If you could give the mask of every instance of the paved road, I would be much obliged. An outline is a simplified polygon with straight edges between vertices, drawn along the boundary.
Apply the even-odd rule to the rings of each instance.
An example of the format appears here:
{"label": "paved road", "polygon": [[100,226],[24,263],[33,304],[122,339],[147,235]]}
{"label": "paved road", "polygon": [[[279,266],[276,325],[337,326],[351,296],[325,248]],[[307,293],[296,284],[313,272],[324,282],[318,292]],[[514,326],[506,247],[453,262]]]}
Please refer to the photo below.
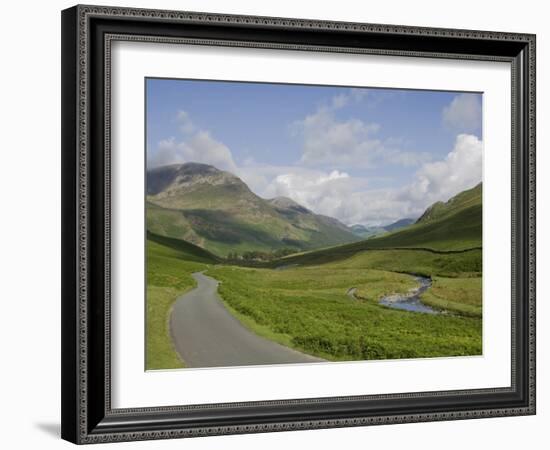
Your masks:
{"label": "paved road", "polygon": [[258,336],[247,329],[225,308],[217,292],[218,281],[201,273],[194,273],[193,276],[198,284],[197,288],[178,298],[173,308],[170,318],[170,326],[172,338],[176,349],[184,361],[187,367],[217,367],[224,366],[319,362],[323,360],[299,352]]}

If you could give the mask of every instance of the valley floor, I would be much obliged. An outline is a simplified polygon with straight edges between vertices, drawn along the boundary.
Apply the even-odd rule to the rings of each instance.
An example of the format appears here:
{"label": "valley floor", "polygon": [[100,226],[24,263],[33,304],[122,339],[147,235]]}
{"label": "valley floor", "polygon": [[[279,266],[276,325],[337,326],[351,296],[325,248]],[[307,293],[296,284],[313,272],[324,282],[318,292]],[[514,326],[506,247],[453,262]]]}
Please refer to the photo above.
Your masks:
{"label": "valley floor", "polygon": [[[202,255],[198,256],[149,242],[148,247],[147,350],[147,369],[195,366],[194,362],[181,361],[171,340],[169,319],[176,297],[197,285],[190,274],[205,270],[207,275],[221,282],[218,292],[228,310],[246,327],[257,335],[307,354],[333,361],[481,355],[482,351],[481,288],[481,251],[477,249],[457,254],[437,254],[420,250],[369,250],[339,261],[317,265],[289,266],[283,270],[216,264]],[[410,273],[432,277],[432,287],[422,295],[422,301],[434,308],[444,310],[447,314],[426,314],[397,310],[378,304],[381,297],[394,293],[405,293],[417,285]],[[355,300],[346,294],[351,287],[355,287]],[[203,323],[204,328],[213,324]]]}

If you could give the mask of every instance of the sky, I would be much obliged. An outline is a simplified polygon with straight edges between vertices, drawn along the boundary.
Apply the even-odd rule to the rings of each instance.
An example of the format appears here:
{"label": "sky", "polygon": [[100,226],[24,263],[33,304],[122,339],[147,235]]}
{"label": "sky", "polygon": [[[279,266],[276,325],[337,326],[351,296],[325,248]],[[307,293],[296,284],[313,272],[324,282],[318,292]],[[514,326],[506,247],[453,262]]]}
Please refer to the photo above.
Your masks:
{"label": "sky", "polygon": [[434,201],[445,201],[454,195],[479,183],[482,177],[482,93],[476,93],[257,83],[160,79],[147,78],[146,83],[146,147],[148,168],[177,163],[196,162],[206,163],[239,176],[261,198],[288,197],[317,213],[334,217],[346,224],[383,225],[404,218],[417,218]]}

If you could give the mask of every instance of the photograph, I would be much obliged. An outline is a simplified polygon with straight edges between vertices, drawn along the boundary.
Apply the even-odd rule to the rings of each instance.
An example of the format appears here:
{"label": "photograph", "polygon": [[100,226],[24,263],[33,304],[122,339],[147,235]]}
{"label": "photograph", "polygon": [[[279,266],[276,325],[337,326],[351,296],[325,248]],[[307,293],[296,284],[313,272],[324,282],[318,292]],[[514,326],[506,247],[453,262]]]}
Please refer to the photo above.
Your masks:
{"label": "photograph", "polygon": [[[374,446],[429,445],[448,441],[462,448],[474,442],[516,448],[536,439],[542,420],[537,415],[537,265],[536,145],[538,34],[544,34],[543,14],[522,16],[521,7],[505,20],[488,6],[461,7],[437,20],[438,5],[422,8],[403,1],[400,9],[374,4],[367,9],[292,3],[294,9],[270,9],[256,3],[249,11],[220,3],[206,7],[169,3],[154,8],[138,5],[63,5],[55,34],[60,55],[61,83],[49,79],[47,92],[61,111],[36,124],[51,133],[51,120],[58,119],[61,151],[56,172],[21,150],[22,167],[60,175],[60,232],[43,242],[61,240],[60,265],[50,262],[38,266],[59,269],[60,308],[47,308],[56,318],[24,312],[11,316],[32,319],[28,327],[13,321],[36,350],[35,319],[55,331],[60,358],[34,352],[56,363],[53,375],[61,397],[60,436],[77,445],[209,437],[217,441],[251,439],[252,447],[295,448],[369,440]],[[42,183],[26,183],[31,196],[41,195]],[[303,435],[293,446],[274,435]],[[30,375],[44,365],[28,358]],[[13,222],[21,229],[37,223],[30,219]],[[27,120],[17,137],[30,134]],[[313,437],[335,433],[332,442]],[[23,54],[45,55],[30,46]],[[28,119],[29,110],[12,109]],[[412,432],[399,435],[403,423]],[[20,169],[7,174],[22,178]],[[29,306],[28,298],[14,303]]]}
{"label": "photograph", "polygon": [[145,370],[155,370],[433,358],[483,357],[483,230],[483,93],[356,86],[337,86],[147,77],[144,82],[145,108],[145,228],[144,245],[146,273],[145,306]]}

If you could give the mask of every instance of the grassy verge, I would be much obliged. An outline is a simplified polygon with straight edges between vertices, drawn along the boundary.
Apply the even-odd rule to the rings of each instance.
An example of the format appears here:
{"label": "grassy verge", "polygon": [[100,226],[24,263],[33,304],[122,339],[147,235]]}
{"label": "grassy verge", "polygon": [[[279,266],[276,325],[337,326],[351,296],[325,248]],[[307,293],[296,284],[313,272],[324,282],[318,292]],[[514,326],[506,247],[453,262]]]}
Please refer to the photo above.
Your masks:
{"label": "grassy verge", "polygon": [[183,362],[173,347],[170,336],[169,323],[169,316],[172,306],[180,291],[174,288],[153,286],[147,288],[147,320],[146,367],[148,370],[155,369],[164,369],[185,367]]}
{"label": "grassy verge", "polygon": [[195,260],[204,261],[203,257],[199,258],[191,253],[166,247],[155,242],[148,240],[147,245],[147,280],[146,319],[146,369],[164,369],[184,367],[184,363],[175,350],[172,343],[169,326],[169,316],[172,306],[179,295],[195,287],[195,280],[190,276],[194,272],[204,270],[209,266],[204,263]]}

